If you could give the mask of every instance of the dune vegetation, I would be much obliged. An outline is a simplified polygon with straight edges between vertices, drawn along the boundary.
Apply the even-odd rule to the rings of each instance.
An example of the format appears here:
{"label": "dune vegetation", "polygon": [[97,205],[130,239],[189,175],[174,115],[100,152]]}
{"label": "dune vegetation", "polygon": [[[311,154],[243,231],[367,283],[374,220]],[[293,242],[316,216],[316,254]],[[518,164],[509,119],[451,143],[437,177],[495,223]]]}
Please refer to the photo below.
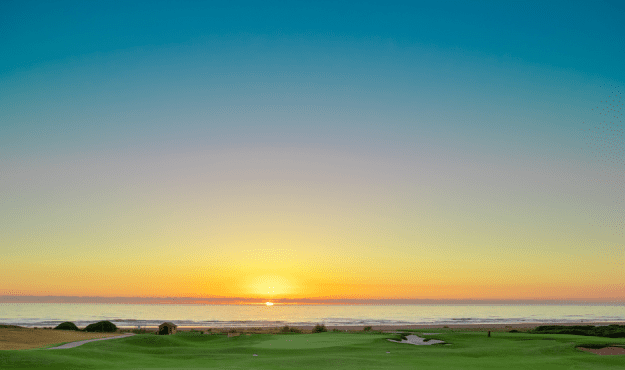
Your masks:
{"label": "dune vegetation", "polygon": [[78,331],[80,330],[74,323],[70,322],[63,322],[55,327],[54,330],[71,330]]}
{"label": "dune vegetation", "polygon": [[[98,338],[110,337],[119,335],[119,333],[90,333],[81,331],[69,330],[61,330],[25,328],[16,326],[10,326],[6,325],[3,327],[0,326],[0,350],[20,350],[33,349],[45,347],[49,347],[66,343]],[[0,369],[4,368],[2,361],[0,359]],[[5,351],[0,351],[1,354]]]}
{"label": "dune vegetation", "polygon": [[586,326],[564,326],[552,325],[550,326],[539,326],[532,330],[528,331],[529,333],[542,334],[568,334],[588,336],[593,336],[613,338],[625,338],[625,325],[617,325],[595,326],[588,325]]}
{"label": "dune vegetation", "polygon": [[112,333],[117,331],[117,329],[116,325],[109,321],[101,321],[96,323],[90,324],[85,327],[84,331],[89,332],[107,332]]}

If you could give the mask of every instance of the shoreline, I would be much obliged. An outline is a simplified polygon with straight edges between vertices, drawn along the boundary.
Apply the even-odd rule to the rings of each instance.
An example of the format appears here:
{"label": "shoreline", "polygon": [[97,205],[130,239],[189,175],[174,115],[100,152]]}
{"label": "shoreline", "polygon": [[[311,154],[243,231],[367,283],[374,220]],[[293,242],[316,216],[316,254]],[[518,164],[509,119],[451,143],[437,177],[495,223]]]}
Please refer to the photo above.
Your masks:
{"label": "shoreline", "polygon": [[[388,331],[407,330],[430,329],[446,329],[472,331],[506,331],[513,330],[526,331],[541,326],[594,326],[625,325],[625,321],[588,321],[572,322],[539,322],[505,323],[478,323],[470,324],[466,323],[458,324],[408,324],[386,325],[325,325],[328,331],[336,330],[352,332],[363,331],[366,326],[371,326],[371,331]],[[296,328],[305,332],[311,331],[316,325],[291,325],[286,324],[279,326],[221,326],[217,327],[205,326],[178,326],[177,331],[187,332],[192,331],[198,331],[218,333],[223,333],[231,331],[242,332],[271,333],[277,333],[286,325],[290,328]],[[139,329],[135,326],[118,326],[118,331],[123,332],[131,332],[136,330],[144,330],[150,332],[157,330],[158,326],[143,326]],[[18,326],[16,328],[49,330],[53,327],[40,327]]]}
{"label": "shoreline", "polygon": [[[595,326],[620,325],[625,325],[625,321],[619,321],[615,322],[565,322],[561,323],[545,322],[510,323],[492,324],[488,323],[472,324],[425,324],[403,325],[371,325],[373,331],[391,331],[421,329],[449,329],[473,331],[482,331],[486,330],[497,331],[507,331],[515,329],[523,331],[532,329],[541,326],[553,325],[564,326],[584,326],[588,325]],[[226,332],[233,329],[239,332],[271,332],[278,331],[283,327],[204,327],[198,326],[190,327],[185,326],[183,327],[178,327],[177,331],[189,331],[193,330],[206,331],[209,329],[213,332]],[[325,325],[329,332],[335,329],[343,331],[363,331],[365,325],[351,326],[347,326]],[[309,326],[289,325],[289,327],[296,328],[305,331],[311,331],[315,326]],[[154,328],[146,327],[146,331]]]}

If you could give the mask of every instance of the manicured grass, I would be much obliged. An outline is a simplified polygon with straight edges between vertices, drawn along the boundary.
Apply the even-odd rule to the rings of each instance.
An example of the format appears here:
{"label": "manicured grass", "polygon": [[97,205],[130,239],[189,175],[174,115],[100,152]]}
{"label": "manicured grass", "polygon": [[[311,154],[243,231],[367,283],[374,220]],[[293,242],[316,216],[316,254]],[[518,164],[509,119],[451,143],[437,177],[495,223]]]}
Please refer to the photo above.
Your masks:
{"label": "manicured grass", "polygon": [[71,369],[152,369],[190,368],[226,369],[471,369],[625,369],[625,356],[600,356],[574,349],[578,344],[625,344],[625,338],[608,338],[554,334],[536,334],[493,332],[488,339],[486,332],[465,332],[446,329],[412,331],[416,334],[424,332],[441,333],[424,337],[442,340],[452,345],[419,346],[389,342],[386,338],[399,339],[397,334],[327,332],[310,334],[266,334],[242,335],[229,338],[225,335],[207,335],[183,333],[171,336],[158,336],[151,334],[138,335],[126,338],[95,342],[71,349],[61,350],[42,350],[0,351],[0,369],[22,368]]}

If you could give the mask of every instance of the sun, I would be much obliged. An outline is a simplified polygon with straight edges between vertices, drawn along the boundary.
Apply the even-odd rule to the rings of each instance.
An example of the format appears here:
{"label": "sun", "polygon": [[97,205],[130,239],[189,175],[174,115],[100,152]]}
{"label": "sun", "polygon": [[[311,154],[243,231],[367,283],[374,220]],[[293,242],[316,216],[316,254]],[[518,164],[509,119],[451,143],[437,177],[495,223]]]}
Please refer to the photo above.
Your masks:
{"label": "sun", "polygon": [[265,302],[266,306],[273,306],[273,303],[271,302],[266,302],[266,304]]}

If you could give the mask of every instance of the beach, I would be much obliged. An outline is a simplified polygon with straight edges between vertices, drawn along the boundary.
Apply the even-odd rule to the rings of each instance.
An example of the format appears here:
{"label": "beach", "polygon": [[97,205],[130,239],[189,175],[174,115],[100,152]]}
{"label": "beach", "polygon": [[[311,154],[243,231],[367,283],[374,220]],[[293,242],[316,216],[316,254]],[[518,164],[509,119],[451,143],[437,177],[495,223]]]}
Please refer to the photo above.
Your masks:
{"label": "beach", "polygon": [[[552,325],[570,326],[585,325],[597,326],[618,325],[625,325],[625,321],[619,321],[615,322],[563,322],[559,323],[547,322],[539,322],[496,324],[489,323],[485,324],[449,324],[443,325],[439,324],[399,325],[393,325],[371,326],[371,331],[378,331],[389,332],[405,330],[428,329],[450,329],[466,331],[486,331],[501,332],[513,330],[525,331],[530,330],[539,326]],[[201,327],[178,327],[178,331],[189,331],[193,330],[200,331],[205,331],[209,329],[213,332],[226,332],[234,329],[238,332],[279,332],[282,327],[239,327],[227,328],[221,327],[217,328]],[[335,330],[348,331],[360,331],[364,330],[365,326],[342,326],[326,325],[328,331]],[[290,328],[296,328],[305,332],[313,330],[314,326],[305,326],[289,325]],[[151,330],[156,328],[145,328]]]}

